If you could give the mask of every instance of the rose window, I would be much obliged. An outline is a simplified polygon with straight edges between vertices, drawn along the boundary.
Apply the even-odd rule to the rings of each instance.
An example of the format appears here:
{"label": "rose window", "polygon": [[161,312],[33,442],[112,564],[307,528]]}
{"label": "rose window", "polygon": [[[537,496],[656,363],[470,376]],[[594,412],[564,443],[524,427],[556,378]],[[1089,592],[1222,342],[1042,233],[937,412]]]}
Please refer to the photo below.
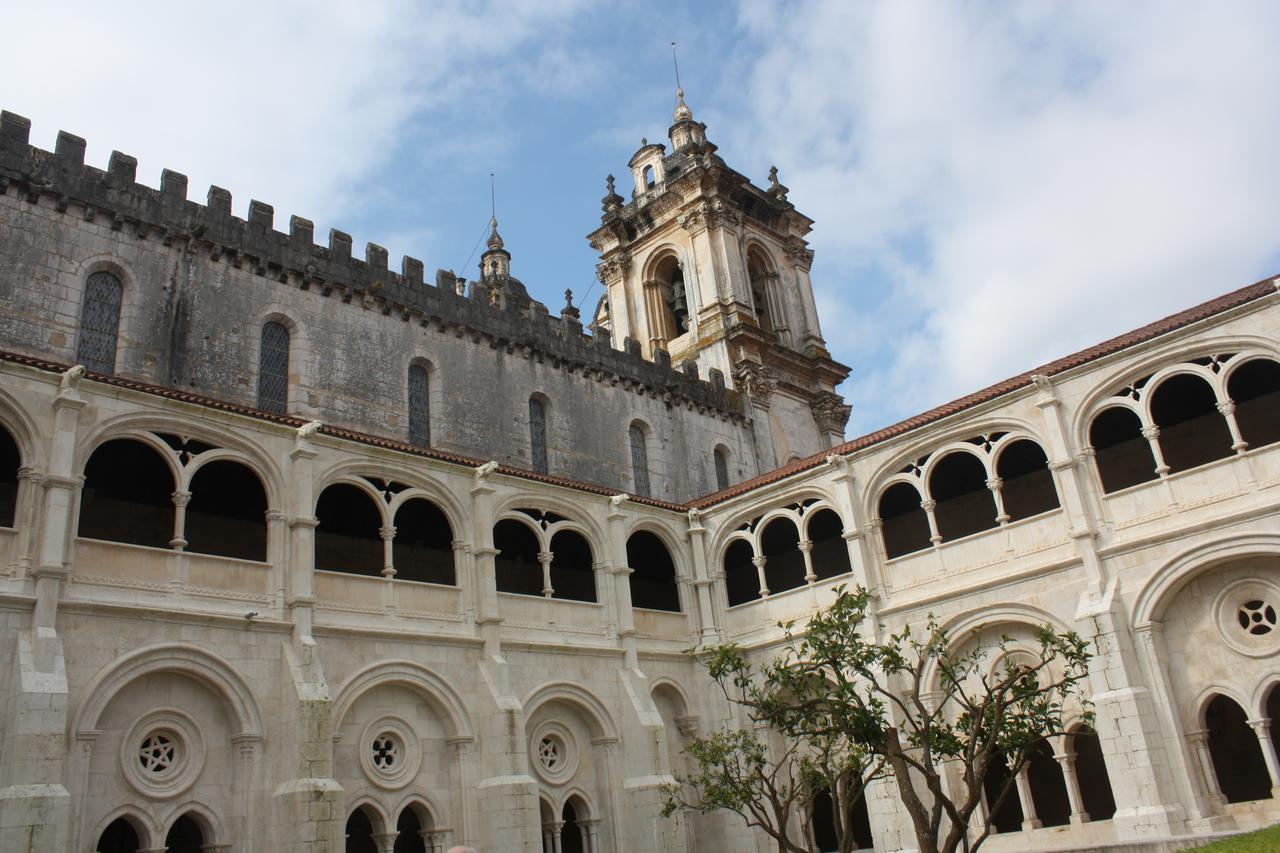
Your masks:
{"label": "rose window", "polygon": [[164,775],[175,767],[178,759],[176,741],[167,733],[161,732],[154,732],[145,737],[139,748],[138,755],[140,766],[145,773],[155,776]]}
{"label": "rose window", "polygon": [[1239,606],[1237,613],[1237,620],[1242,630],[1254,636],[1259,636],[1271,633],[1277,626],[1277,613],[1273,606],[1260,599],[1252,599]]}
{"label": "rose window", "polygon": [[374,738],[372,745],[372,761],[375,768],[385,772],[390,771],[400,762],[400,745],[398,739],[389,733],[383,733]]}
{"label": "rose window", "polygon": [[539,744],[538,757],[543,768],[550,773],[554,773],[560,769],[564,761],[563,747],[558,739],[549,736],[543,738]]}

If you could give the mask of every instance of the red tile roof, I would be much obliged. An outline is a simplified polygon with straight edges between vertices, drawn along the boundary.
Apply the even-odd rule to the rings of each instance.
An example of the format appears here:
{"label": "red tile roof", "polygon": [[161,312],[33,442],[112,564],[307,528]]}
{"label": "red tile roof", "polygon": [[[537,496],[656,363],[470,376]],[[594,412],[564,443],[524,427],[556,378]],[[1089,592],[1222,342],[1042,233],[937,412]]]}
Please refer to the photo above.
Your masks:
{"label": "red tile roof", "polygon": [[[1003,381],[877,431],[801,459],[715,493],[681,504],[633,495],[629,499],[640,504],[680,512],[693,508],[705,508],[823,464],[831,454],[848,454],[952,415],[1030,384],[1032,375],[1052,376],[1113,353],[1277,292],[1273,279],[1265,279],[1153,323]],[[109,385],[234,413],[295,428],[305,425],[305,420],[117,376],[87,372],[86,378]],[[325,424],[319,432],[337,438],[473,468],[486,464],[484,460]],[[619,494],[618,489],[503,465],[496,469],[502,474],[605,496]],[[0,350],[0,359],[42,370],[63,372],[69,365]]]}

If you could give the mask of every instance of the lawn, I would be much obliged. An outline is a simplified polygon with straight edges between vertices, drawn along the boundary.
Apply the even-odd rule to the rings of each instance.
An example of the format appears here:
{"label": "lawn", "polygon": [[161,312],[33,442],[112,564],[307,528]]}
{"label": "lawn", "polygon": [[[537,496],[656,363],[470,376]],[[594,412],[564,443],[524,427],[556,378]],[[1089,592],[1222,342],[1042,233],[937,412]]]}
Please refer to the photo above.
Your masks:
{"label": "lawn", "polygon": [[1224,839],[1193,848],[1196,851],[1206,851],[1206,853],[1271,853],[1280,849],[1280,824],[1268,828]]}

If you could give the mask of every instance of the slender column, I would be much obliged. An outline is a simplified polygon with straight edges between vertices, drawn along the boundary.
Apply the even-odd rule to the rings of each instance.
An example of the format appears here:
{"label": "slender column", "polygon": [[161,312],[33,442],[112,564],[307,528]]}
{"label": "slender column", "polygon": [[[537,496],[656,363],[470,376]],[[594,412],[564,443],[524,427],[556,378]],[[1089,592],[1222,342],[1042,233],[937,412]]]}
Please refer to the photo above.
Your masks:
{"label": "slender column", "polygon": [[1076,756],[1072,753],[1063,752],[1059,753],[1055,752],[1054,757],[1058,762],[1062,770],[1066,787],[1070,808],[1070,823],[1075,824],[1081,824],[1089,821],[1090,817],[1084,807],[1076,767]]}
{"label": "slender column", "polygon": [[1156,462],[1156,474],[1166,479],[1171,469],[1164,459],[1161,447],[1158,440],[1160,435],[1160,428],[1155,425],[1146,425],[1141,430],[1142,436],[1148,440],[1154,458]]}
{"label": "slender column", "polygon": [[926,513],[931,535],[930,540],[935,547],[942,543],[943,539],[938,529],[935,513],[936,507],[936,502],[932,498],[921,501],[921,507]]}
{"label": "slender column", "polygon": [[999,477],[994,477],[986,480],[986,486],[992,492],[997,511],[996,522],[1002,526],[1006,526],[1010,518],[1004,506],[1002,492],[1003,480]]}
{"label": "slender column", "polygon": [[541,567],[543,579],[543,586],[542,593],[544,597],[549,599],[553,596],[554,592],[551,582],[550,569],[553,558],[553,553],[549,551],[543,551],[538,553],[537,557]]}
{"label": "slender column", "polygon": [[1219,786],[1211,754],[1208,748],[1208,729],[1199,729],[1187,733],[1187,740],[1197,760],[1205,790],[1212,805],[1219,808],[1225,804],[1225,798]]}
{"label": "slender column", "polygon": [[563,853],[562,848],[562,834],[565,823],[562,819],[552,823],[552,853]]}
{"label": "slender column", "polygon": [[767,584],[765,570],[767,559],[764,555],[756,555],[751,559],[757,570],[759,586],[759,594],[762,599],[768,598],[770,594]]}
{"label": "slender column", "polygon": [[1043,825],[1036,815],[1034,801],[1032,796],[1027,767],[1024,764],[1015,777],[1015,783],[1023,814],[1022,829],[1027,830],[1041,828]]}
{"label": "slender column", "polygon": [[1228,399],[1217,404],[1217,409],[1224,417],[1227,423],[1233,443],[1231,448],[1239,455],[1244,455],[1250,445],[1242,437],[1235,414],[1236,405],[1234,401]]}
{"label": "slender column", "polygon": [[18,579],[24,578],[30,573],[33,560],[33,551],[39,514],[39,486],[44,477],[43,473],[33,468],[24,466],[17,470],[18,492],[14,524],[18,532],[15,551],[15,563]]}
{"label": "slender column", "polygon": [[807,584],[812,585],[817,579],[812,563],[812,556],[813,542],[810,540],[800,540],[797,544],[798,549],[802,552],[806,572],[804,578]]}
{"label": "slender column", "polygon": [[1280,798],[1280,762],[1277,758],[1275,747],[1270,735],[1271,720],[1267,718],[1247,720],[1248,724],[1253,728],[1260,744],[1271,780],[1272,798]]}
{"label": "slender column", "polygon": [[[452,759],[451,776],[454,811],[453,819],[460,832],[460,842],[464,844],[473,837],[473,832],[470,801],[471,790],[467,774],[469,753],[475,738],[459,735],[448,738],[446,742],[452,747]],[[448,829],[442,828],[437,830],[442,846],[447,837]]]}
{"label": "slender column", "polygon": [[543,848],[544,853],[554,849],[555,843],[554,828],[549,824],[542,824]]}
{"label": "slender column", "polygon": [[612,845],[612,849],[616,851],[623,849],[618,832],[618,825],[620,812],[617,801],[618,792],[622,787],[616,773],[618,738],[603,737],[591,740],[592,746],[598,746],[603,754],[604,776],[606,783],[606,798],[607,808],[604,816],[608,819]]}
{"label": "slender column", "polygon": [[455,585],[459,588],[459,599],[463,615],[469,619],[475,617],[474,598],[473,562],[468,544],[463,539],[456,539],[451,542],[454,564]]}
{"label": "slender column", "polygon": [[371,836],[378,848],[379,853],[394,853],[394,845],[399,833],[395,831],[386,833],[376,833]]}
{"label": "slender column", "polygon": [[169,544],[172,549],[178,551],[183,551],[188,542],[185,538],[185,524],[186,510],[192,495],[190,491],[178,490],[171,494],[171,499],[175,507],[173,534]]}
{"label": "slender column", "polygon": [[666,307],[664,303],[661,283],[655,280],[646,280],[643,284],[644,304],[649,336],[650,359],[656,350],[665,349],[670,333],[666,319]]}
{"label": "slender column", "polygon": [[585,853],[600,853],[599,840],[599,819],[589,819],[580,822],[580,826],[583,832],[583,840]]}
{"label": "slender column", "polygon": [[396,530],[396,526],[383,526],[379,528],[379,534],[383,542],[384,562],[383,568],[381,572],[382,576],[388,579],[392,579],[396,574],[396,569],[394,568],[393,549]]}

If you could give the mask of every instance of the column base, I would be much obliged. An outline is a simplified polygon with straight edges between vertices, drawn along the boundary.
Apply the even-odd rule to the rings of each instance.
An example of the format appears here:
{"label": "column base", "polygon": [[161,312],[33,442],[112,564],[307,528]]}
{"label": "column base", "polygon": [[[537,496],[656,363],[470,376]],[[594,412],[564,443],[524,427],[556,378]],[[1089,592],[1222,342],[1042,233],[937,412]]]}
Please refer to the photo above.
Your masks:
{"label": "column base", "polygon": [[1147,837],[1162,837],[1183,835],[1188,824],[1186,813],[1182,806],[1177,804],[1166,804],[1122,809],[1118,810],[1112,818],[1113,824],[1117,829],[1117,835],[1123,839]]}

